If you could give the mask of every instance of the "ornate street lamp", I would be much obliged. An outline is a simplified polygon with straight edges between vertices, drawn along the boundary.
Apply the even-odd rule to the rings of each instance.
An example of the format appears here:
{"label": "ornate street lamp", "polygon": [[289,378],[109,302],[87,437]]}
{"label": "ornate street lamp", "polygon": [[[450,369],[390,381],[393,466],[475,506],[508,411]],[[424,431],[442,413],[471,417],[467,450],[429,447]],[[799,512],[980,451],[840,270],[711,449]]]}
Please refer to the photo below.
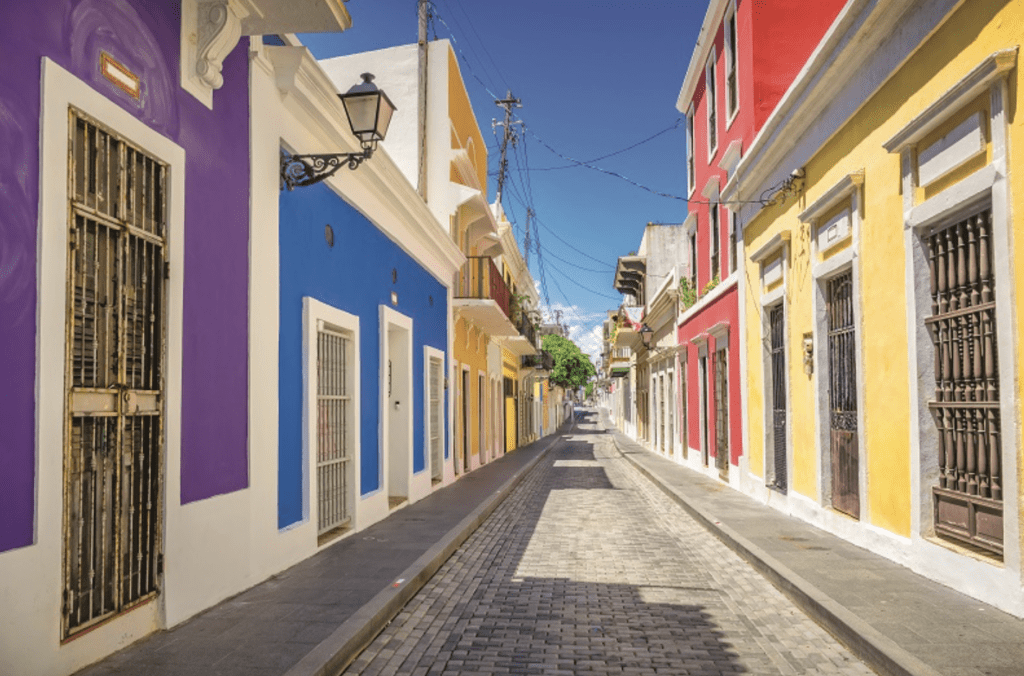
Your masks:
{"label": "ornate street lamp", "polygon": [[379,141],[383,141],[396,108],[387,95],[373,84],[374,76],[370,73],[362,73],[362,81],[339,96],[344,108],[353,134],[360,140],[362,152],[324,154],[290,155],[282,152],[281,165],[281,185],[291,190],[297,186],[302,187],[315,184],[331,176],[345,164],[353,171],[365,160],[371,157]]}
{"label": "ornate street lamp", "polygon": [[653,331],[647,324],[643,324],[639,332],[642,343],[645,348],[649,349],[653,335]]}

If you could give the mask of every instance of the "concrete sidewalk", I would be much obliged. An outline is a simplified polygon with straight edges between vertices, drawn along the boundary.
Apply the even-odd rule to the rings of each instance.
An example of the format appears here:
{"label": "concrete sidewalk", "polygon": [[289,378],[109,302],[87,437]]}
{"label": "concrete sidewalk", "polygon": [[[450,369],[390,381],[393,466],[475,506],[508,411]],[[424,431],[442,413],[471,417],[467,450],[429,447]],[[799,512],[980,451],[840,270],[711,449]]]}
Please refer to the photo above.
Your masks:
{"label": "concrete sidewalk", "polygon": [[333,545],[309,559],[167,631],[159,632],[77,673],[81,676],[135,675],[158,676],[307,676],[338,673],[375,637],[453,553],[493,511],[548,450],[571,428],[571,420],[555,433],[486,464],[418,502],[394,512],[390,517]]}
{"label": "concrete sidewalk", "polygon": [[681,506],[751,564],[825,628],[880,674],[927,676],[1021,676],[1024,672],[1024,621],[921,576],[900,565],[858,547],[802,521],[776,511],[716,481],[647,450],[618,431],[611,432],[622,454]]}

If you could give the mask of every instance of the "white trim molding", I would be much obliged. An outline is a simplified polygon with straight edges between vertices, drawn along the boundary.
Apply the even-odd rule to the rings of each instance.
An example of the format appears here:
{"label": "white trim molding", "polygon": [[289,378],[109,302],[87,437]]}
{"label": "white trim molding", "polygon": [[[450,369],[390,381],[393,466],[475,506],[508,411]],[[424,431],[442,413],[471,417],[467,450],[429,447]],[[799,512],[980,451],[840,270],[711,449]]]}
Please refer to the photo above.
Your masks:
{"label": "white trim molding", "polygon": [[1018,46],[994,52],[948,90],[930,106],[915,117],[897,133],[882,145],[889,153],[899,153],[908,148],[915,145],[930,132],[935,129],[966,104],[990,88],[1016,66]]}
{"label": "white trim molding", "polygon": [[[41,61],[40,155],[38,172],[39,204],[37,256],[35,458],[35,518],[33,544],[0,554],[0,577],[5,610],[0,619],[6,664],[18,664],[22,673],[71,673],[215,601],[231,581],[211,562],[217,555],[193,532],[195,515],[212,515],[221,507],[232,519],[245,491],[201,501],[184,509],[180,506],[183,290],[185,254],[185,198],[186,152],[181,146],[154,130],[46,56]],[[65,380],[69,198],[69,107],[76,108],[167,165],[167,252],[170,268],[167,290],[166,367],[163,454],[163,543],[167,564],[157,601],[138,605],[61,646],[60,607],[62,589]],[[192,563],[208,569],[201,585],[184,579],[197,573]],[[244,544],[245,534],[232,533],[227,546]]]}
{"label": "white trim molding", "polygon": [[[307,295],[303,300],[302,378],[303,384],[302,421],[303,484],[302,497],[302,523],[316,519],[312,505],[320,505],[317,477],[317,452],[313,446],[317,440],[318,334],[321,327],[348,334],[351,342],[346,386],[349,390],[352,403],[352,436],[347,440],[351,445],[352,468],[349,473],[351,495],[346,497],[352,510],[352,526],[342,537],[331,539],[330,544],[361,529],[359,484],[361,456],[361,358],[359,317],[329,305]],[[309,530],[313,538],[317,538],[317,528]],[[299,524],[291,524],[286,529],[294,528]]]}
{"label": "white trim molding", "polygon": [[213,108],[213,91],[223,86],[222,66],[225,59],[237,46],[242,36],[260,36],[273,33],[336,32],[347,30],[352,24],[343,0],[291,0],[287,4],[273,0],[181,0],[180,63],[181,86],[208,108]]}
{"label": "white trim molding", "polygon": [[[884,145],[891,152],[900,154],[904,208],[904,240],[905,244],[910,407],[911,491],[912,499],[911,538],[917,552],[910,567],[941,582],[1021,617],[1024,613],[1024,597],[1021,593],[1022,559],[1018,497],[1020,490],[1020,400],[1017,386],[1018,358],[1014,294],[1015,286],[1014,237],[1007,163],[1007,73],[1016,63],[1017,47],[991,54]],[[934,534],[932,486],[937,484],[938,461],[934,452],[938,435],[928,403],[934,392],[934,344],[924,320],[931,315],[930,257],[925,238],[932,227],[955,223],[986,208],[990,208],[992,265],[996,306],[995,336],[1000,399],[999,405],[1003,494],[1003,561],[982,558]],[[919,179],[915,166],[919,140],[955,115],[987,90],[989,99],[988,127],[991,139],[991,163],[919,204],[915,204]]]}
{"label": "white trim molding", "polygon": [[851,197],[857,201],[857,211],[861,212],[861,204],[863,200],[859,199],[864,183],[864,171],[862,169],[846,175],[799,214],[798,218],[801,222],[813,225],[828,211],[837,206],[845,199]]}

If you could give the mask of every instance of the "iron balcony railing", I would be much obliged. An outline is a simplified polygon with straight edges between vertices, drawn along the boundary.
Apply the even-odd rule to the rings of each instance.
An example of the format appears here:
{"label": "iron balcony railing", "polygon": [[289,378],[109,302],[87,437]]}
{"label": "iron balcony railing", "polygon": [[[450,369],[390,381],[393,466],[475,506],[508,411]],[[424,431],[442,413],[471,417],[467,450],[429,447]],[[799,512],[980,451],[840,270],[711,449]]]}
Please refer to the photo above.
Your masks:
{"label": "iron balcony railing", "polygon": [[527,355],[522,357],[522,368],[528,368],[532,367],[541,370],[550,371],[554,370],[554,356],[549,352],[542,350],[538,355]]}
{"label": "iron balcony railing", "polygon": [[536,328],[534,326],[524,313],[517,324],[517,328],[522,336],[527,339],[532,346],[537,346]]}
{"label": "iron balcony railing", "polygon": [[454,297],[462,298],[490,299],[495,301],[507,317],[511,317],[510,300],[509,290],[492,259],[486,256],[467,257],[467,261],[460,270],[458,286]]}

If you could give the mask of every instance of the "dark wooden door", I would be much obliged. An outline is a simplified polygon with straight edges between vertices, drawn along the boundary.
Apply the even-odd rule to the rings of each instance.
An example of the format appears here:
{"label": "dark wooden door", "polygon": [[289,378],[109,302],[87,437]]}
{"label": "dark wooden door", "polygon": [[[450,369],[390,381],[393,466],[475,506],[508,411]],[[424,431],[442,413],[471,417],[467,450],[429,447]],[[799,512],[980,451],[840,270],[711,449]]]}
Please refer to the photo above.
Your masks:
{"label": "dark wooden door", "polygon": [[938,485],[933,487],[935,533],[1001,555],[1003,551],[1003,507],[1000,402],[996,332],[995,278],[992,266],[992,212],[986,210],[951,225],[936,227],[925,239],[931,264],[932,315],[926,320],[934,345],[935,392],[929,406],[935,419],[937,436]]}
{"label": "dark wooden door", "polygon": [[787,476],[788,470],[787,462],[786,427],[787,415],[786,381],[784,340],[785,330],[783,306],[780,304],[770,310],[770,360],[772,391],[772,450],[774,463],[769,480],[770,486],[784,493],[788,490]]}
{"label": "dark wooden door", "polygon": [[853,305],[852,272],[846,272],[829,281],[827,298],[830,422],[830,438],[832,489],[832,507],[855,518],[859,518],[859,466],[858,447],[855,331]]}
{"label": "dark wooden door", "polygon": [[726,350],[720,349],[715,352],[713,363],[714,367],[715,436],[716,449],[715,464],[722,478],[727,478],[729,467],[729,428],[727,357]]}

